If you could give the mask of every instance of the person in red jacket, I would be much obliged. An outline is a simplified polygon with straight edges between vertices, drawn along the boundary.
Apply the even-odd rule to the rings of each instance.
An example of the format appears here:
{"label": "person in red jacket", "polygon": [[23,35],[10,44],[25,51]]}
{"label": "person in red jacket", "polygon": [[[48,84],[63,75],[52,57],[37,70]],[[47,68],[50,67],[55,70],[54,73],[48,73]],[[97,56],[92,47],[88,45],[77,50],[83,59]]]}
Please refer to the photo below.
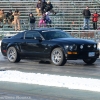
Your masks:
{"label": "person in red jacket", "polygon": [[97,28],[97,23],[99,15],[97,12],[98,11],[95,11],[92,16],[93,28],[95,31]]}

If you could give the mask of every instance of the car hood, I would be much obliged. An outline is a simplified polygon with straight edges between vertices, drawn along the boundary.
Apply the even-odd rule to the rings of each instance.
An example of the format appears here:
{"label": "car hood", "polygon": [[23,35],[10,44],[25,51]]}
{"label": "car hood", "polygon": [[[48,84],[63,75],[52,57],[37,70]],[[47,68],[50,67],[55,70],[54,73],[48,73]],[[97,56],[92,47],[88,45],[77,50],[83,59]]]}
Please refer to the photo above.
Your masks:
{"label": "car hood", "polygon": [[65,43],[74,44],[96,44],[96,42],[92,40],[83,39],[77,38],[56,38],[58,39],[53,39],[53,41],[61,42]]}

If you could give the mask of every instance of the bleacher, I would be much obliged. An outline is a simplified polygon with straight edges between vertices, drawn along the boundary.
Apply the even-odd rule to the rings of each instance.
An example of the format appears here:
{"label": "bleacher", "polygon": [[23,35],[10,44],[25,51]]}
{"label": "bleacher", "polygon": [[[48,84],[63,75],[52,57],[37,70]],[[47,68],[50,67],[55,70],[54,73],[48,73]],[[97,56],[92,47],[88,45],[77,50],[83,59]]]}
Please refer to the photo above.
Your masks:
{"label": "bleacher", "polygon": [[[53,15],[50,16],[52,20],[53,24],[52,27],[57,28],[61,28],[66,30],[67,29],[81,29],[81,28],[83,25],[83,17],[82,13],[83,9],[87,6],[89,6],[89,8],[92,14],[95,11],[93,10],[97,10],[99,14],[99,7],[100,9],[99,2],[96,1],[98,0],[51,0],[52,5],[53,3],[54,9],[57,13],[55,16]],[[14,11],[17,7],[21,13],[20,20],[21,18],[21,28],[22,30],[27,29],[29,28],[28,17],[28,15],[31,11],[35,16],[37,21],[36,26],[37,27],[38,27],[38,23],[39,17],[36,16],[36,5],[38,1],[39,0],[0,0],[0,9],[4,9],[5,13],[9,11],[9,9],[12,9]],[[1,29],[0,30],[9,30],[7,26],[7,25],[4,24],[4,27]],[[90,23],[91,29],[92,27],[92,20]],[[100,26],[99,20],[98,22],[98,26]],[[74,21],[74,24],[71,23]],[[13,27],[12,30],[14,30]]]}
{"label": "bleacher", "polygon": [[[82,13],[83,9],[85,9],[86,6],[89,6],[89,8],[92,14],[95,11],[93,10],[97,10],[98,14],[99,13],[100,7],[100,1],[98,0],[50,0],[53,5],[54,8],[53,9],[58,13],[55,15],[50,15],[50,16],[52,20],[52,27],[57,28],[59,28],[65,30],[81,30],[81,29],[83,25],[83,17]],[[37,16],[36,11],[36,5],[38,1],[39,0],[0,0],[0,9],[4,9],[5,13],[6,13],[11,9],[13,12],[16,8],[19,9],[20,13],[21,13],[20,20],[21,26],[21,30],[24,30],[29,29],[29,24],[28,17],[30,16],[28,16],[30,12],[32,12],[36,18],[36,29],[38,26],[38,22],[40,17]],[[14,31],[14,27],[10,28],[8,28],[8,24],[3,24],[3,28],[0,28],[0,31]],[[90,27],[92,30],[92,19],[90,22]],[[98,28],[100,25],[100,18],[98,22]]]}

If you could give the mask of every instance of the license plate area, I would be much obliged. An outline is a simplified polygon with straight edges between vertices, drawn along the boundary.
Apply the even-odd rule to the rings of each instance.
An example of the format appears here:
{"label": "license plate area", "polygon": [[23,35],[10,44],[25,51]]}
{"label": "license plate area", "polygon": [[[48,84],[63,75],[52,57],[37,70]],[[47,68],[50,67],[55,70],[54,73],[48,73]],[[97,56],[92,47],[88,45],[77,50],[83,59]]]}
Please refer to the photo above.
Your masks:
{"label": "license plate area", "polygon": [[89,52],[88,55],[88,57],[94,57],[95,56],[95,52]]}

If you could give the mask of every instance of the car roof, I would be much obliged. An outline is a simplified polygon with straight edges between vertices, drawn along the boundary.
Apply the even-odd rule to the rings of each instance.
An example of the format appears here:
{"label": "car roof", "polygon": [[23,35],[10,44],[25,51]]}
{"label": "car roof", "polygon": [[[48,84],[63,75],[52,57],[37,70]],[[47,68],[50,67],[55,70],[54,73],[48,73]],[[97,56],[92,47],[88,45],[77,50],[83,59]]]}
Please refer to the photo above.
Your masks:
{"label": "car roof", "polygon": [[62,30],[60,29],[48,28],[36,28],[38,29],[30,30],[25,30],[28,31],[40,31],[38,32],[47,31],[53,31]]}

